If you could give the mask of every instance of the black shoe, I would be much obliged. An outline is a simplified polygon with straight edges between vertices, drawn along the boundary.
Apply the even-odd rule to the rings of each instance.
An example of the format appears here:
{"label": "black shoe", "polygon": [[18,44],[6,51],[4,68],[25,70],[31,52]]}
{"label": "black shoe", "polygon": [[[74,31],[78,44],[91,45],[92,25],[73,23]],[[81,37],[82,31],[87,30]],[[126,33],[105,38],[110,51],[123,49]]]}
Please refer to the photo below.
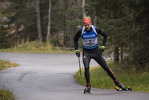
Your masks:
{"label": "black shoe", "polygon": [[87,92],[90,92],[91,88],[91,86],[89,82],[86,86],[87,88]]}
{"label": "black shoe", "polygon": [[127,89],[123,86],[125,85],[122,85],[119,81],[115,81],[115,85],[116,85],[122,89],[122,90],[126,90]]}

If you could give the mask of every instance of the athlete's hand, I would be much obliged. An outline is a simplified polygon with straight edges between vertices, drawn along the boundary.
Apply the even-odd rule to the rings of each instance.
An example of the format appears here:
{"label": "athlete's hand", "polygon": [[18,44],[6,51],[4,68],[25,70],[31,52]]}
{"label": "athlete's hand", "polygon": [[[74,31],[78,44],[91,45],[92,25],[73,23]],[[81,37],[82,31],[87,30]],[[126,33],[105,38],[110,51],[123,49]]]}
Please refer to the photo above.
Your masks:
{"label": "athlete's hand", "polygon": [[104,52],[105,46],[100,46],[100,51],[103,52]]}
{"label": "athlete's hand", "polygon": [[77,58],[78,57],[80,57],[80,51],[79,50],[75,50]]}

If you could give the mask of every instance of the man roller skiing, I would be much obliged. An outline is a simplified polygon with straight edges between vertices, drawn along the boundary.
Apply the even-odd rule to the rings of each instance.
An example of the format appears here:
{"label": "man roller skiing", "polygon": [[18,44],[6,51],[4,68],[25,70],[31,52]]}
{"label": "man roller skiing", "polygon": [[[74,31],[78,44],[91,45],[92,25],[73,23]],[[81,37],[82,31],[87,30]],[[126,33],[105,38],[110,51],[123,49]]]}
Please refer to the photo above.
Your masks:
{"label": "man roller skiing", "polygon": [[[82,40],[83,46],[83,62],[85,70],[85,75],[87,90],[87,92],[90,92],[91,86],[90,81],[90,77],[89,68],[90,60],[93,59],[102,67],[113,80],[115,84],[116,85],[122,89],[122,90],[126,90],[126,89],[116,78],[112,71],[107,65],[104,59],[103,58],[101,53],[104,51],[106,42],[107,41],[107,37],[108,37],[106,33],[102,30],[101,29],[96,27],[90,24],[92,24],[91,22],[91,18],[88,16],[83,19],[83,21],[84,27],[79,30],[78,31],[75,36],[74,39],[74,45],[77,57],[80,57],[80,51],[78,49],[78,40],[81,36]],[[104,37],[103,40],[102,44],[99,48],[98,45],[98,35],[100,35]]]}

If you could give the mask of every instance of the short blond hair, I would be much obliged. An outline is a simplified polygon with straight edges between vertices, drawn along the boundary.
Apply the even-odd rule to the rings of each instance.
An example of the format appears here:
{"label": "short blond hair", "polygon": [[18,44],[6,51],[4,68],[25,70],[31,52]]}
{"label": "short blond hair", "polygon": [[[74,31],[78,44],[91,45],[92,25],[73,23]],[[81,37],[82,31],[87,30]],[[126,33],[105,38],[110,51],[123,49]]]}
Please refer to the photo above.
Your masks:
{"label": "short blond hair", "polygon": [[91,19],[91,17],[89,16],[87,16],[83,18],[83,20],[86,19]]}

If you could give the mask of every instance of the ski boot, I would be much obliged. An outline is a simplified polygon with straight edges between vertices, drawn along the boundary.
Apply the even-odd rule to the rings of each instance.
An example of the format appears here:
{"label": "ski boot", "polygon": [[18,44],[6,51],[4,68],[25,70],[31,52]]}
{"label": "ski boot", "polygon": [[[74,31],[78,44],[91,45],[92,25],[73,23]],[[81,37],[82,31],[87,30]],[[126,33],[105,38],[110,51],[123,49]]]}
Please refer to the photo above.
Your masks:
{"label": "ski boot", "polygon": [[91,87],[90,83],[89,82],[84,89],[84,94],[89,93],[90,95]]}
{"label": "ski boot", "polygon": [[119,81],[115,81],[115,85],[119,86],[115,88],[117,91],[132,91],[132,89],[130,87],[126,88],[125,89],[124,85],[122,85]]}

